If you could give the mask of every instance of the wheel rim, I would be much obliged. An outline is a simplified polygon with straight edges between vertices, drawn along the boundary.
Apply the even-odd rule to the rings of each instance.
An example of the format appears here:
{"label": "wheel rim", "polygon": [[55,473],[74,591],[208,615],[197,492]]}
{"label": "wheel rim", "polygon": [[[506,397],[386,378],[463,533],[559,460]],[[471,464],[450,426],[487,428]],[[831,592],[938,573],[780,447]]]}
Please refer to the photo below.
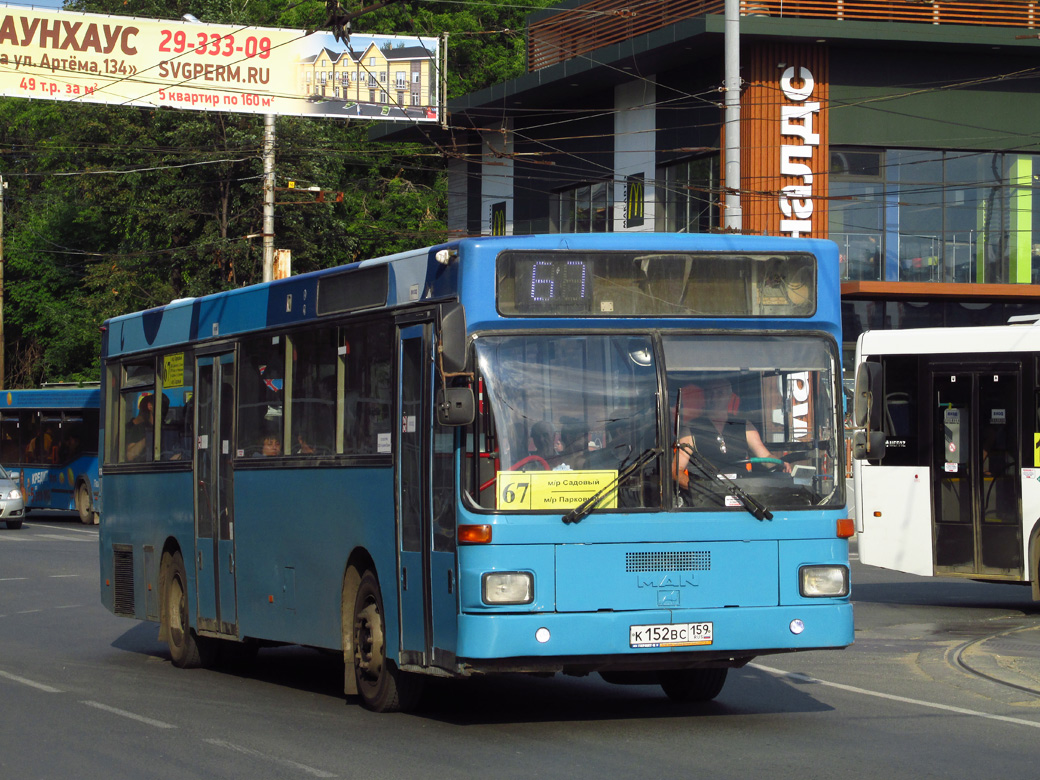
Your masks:
{"label": "wheel rim", "polygon": [[385,648],[385,640],[382,627],[382,622],[378,607],[374,601],[369,601],[363,609],[358,612],[355,621],[355,666],[359,685],[367,690],[378,689],[384,668]]}
{"label": "wheel rim", "polygon": [[187,625],[187,598],[179,576],[174,576],[170,582],[169,617],[169,626],[171,641],[178,648],[184,645],[185,626]]}

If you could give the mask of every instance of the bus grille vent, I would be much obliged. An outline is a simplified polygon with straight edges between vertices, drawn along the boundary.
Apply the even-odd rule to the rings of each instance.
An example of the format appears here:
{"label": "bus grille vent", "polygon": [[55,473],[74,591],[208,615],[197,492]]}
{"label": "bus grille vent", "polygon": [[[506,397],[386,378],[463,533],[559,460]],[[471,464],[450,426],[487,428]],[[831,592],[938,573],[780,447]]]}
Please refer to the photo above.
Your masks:
{"label": "bus grille vent", "polygon": [[626,572],[691,571],[707,571],[711,569],[711,555],[709,551],[685,551],[681,552],[626,552]]}
{"label": "bus grille vent", "polygon": [[113,545],[114,592],[114,614],[133,616],[135,612],[133,549],[131,545]]}

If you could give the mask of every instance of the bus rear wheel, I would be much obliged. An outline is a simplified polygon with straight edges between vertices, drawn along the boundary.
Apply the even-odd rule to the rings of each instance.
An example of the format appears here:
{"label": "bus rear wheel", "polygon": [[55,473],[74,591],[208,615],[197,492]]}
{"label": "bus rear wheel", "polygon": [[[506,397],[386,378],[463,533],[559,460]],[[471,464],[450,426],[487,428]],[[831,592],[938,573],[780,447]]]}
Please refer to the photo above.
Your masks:
{"label": "bus rear wheel", "polygon": [[187,577],[182,555],[179,551],[163,556],[161,568],[162,594],[162,623],[173,664],[180,668],[193,668],[202,666],[205,656],[200,646],[207,640],[201,640],[190,627],[187,591]]}
{"label": "bus rear wheel", "polygon": [[659,682],[665,694],[674,701],[683,702],[702,702],[712,700],[718,696],[724,686],[728,672],[728,668],[701,668],[697,669],[667,670],[659,672]]}
{"label": "bus rear wheel", "polygon": [[94,524],[95,520],[95,514],[93,509],[91,492],[86,483],[82,482],[77,485],[75,492],[75,505],[82,523],[90,525]]}
{"label": "bus rear wheel", "polygon": [[373,571],[369,570],[362,575],[355,600],[353,629],[354,671],[358,692],[365,707],[376,712],[408,711],[416,705],[421,694],[422,680],[416,676],[400,671],[387,656],[384,610],[378,581]]}

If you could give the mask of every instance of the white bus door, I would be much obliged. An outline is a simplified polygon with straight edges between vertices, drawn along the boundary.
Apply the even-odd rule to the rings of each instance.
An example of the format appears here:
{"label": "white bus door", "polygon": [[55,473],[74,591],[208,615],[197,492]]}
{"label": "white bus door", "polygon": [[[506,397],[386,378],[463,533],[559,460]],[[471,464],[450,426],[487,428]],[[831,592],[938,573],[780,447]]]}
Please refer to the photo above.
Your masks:
{"label": "white bus door", "polygon": [[235,379],[234,352],[223,353],[197,357],[195,474],[196,492],[196,554],[195,559],[198,608],[198,629],[237,636],[236,576],[234,544],[233,482],[232,453]]}
{"label": "white bus door", "polygon": [[455,546],[453,429],[435,427],[432,402],[435,377],[432,321],[427,320],[417,324],[401,325],[399,332],[398,396],[397,467],[399,560],[398,583],[400,606],[401,659],[403,664],[454,668],[457,625],[455,566]]}
{"label": "white bus door", "polygon": [[933,403],[932,428],[935,574],[985,575],[989,578],[1022,579],[1020,420],[1021,367],[1004,365],[984,370],[969,370],[963,364],[945,371],[933,366],[931,374]]}

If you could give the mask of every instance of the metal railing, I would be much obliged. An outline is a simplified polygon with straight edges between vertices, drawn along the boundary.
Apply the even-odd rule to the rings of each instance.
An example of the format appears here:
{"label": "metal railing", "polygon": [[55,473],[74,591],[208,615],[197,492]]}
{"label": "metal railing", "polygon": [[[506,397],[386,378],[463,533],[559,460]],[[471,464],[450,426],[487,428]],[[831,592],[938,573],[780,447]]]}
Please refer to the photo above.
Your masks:
{"label": "metal railing", "polygon": [[[724,13],[724,0],[591,0],[578,6],[551,13],[529,24],[527,30],[527,59],[529,71],[535,71],[588,53],[605,46],[622,42],[684,20],[704,15]],[[741,15],[783,18],[806,18],[842,21],[864,21],[1012,27],[1033,30],[1037,25],[1037,2],[975,2],[904,0],[888,2],[845,0],[741,0]]]}

